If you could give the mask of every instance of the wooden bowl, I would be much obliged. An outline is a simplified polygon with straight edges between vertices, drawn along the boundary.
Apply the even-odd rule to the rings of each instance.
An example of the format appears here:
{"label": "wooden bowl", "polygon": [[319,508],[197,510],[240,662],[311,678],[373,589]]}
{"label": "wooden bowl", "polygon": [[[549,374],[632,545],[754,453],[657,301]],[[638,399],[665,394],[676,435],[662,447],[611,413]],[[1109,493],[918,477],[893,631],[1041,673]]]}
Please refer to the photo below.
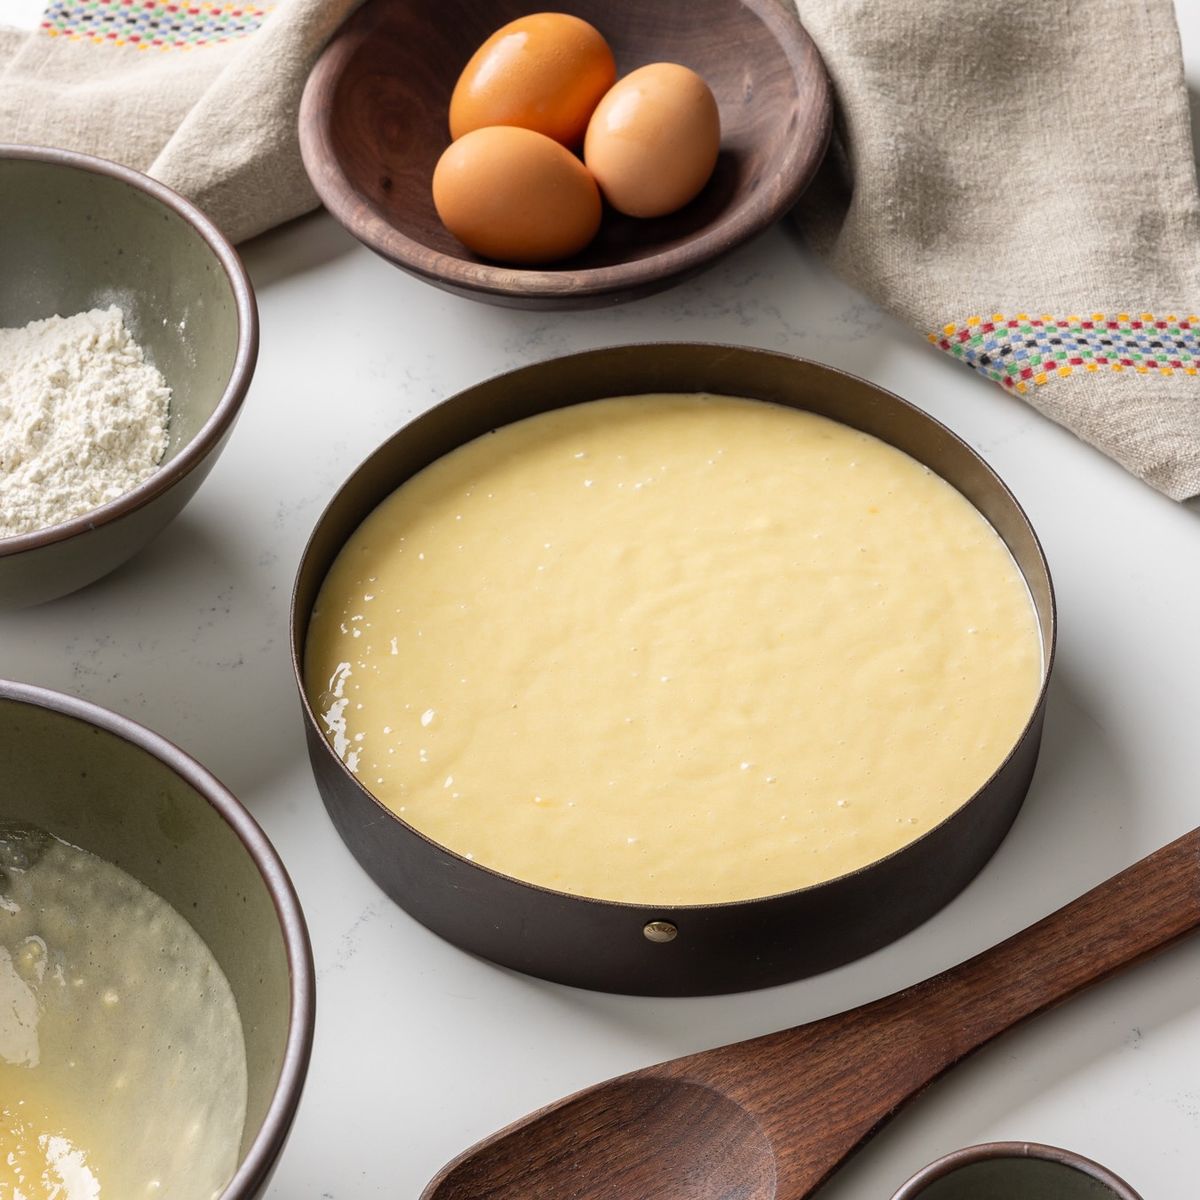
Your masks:
{"label": "wooden bowl", "polygon": [[450,141],[446,118],[453,85],[474,50],[503,23],[548,6],[527,0],[369,0],[336,34],[309,77],[299,113],[302,157],[315,189],[332,214],[357,238],[389,261],[441,288],[490,303],[536,309],[599,307],[665,289],[765,229],[793,206],[815,173],[827,145],[831,121],[831,88],[818,52],[796,18],[776,0],[625,0],[567,0],[549,7],[578,15],[598,27],[614,50],[619,76],[653,61],[677,61],[701,73],[717,97],[722,123],[722,149],[714,175],[698,198],[675,215],[641,221],[606,210],[600,234],[582,253],[554,268],[530,270],[497,265],[473,255],[442,226],[432,203],[431,180],[436,161]]}
{"label": "wooden bowl", "polygon": [[[446,400],[397,432],[354,471],[323,512],[303,554],[291,603],[291,648],[310,759],[322,799],[339,834],[372,878],[416,919],[451,942],[477,955],[537,976],[596,990],[659,995],[717,994],[771,985],[831,969],[895,940],[943,908],[984,866],[1001,842],[1023,802],[1037,758],[1056,633],[1055,603],[1048,568],[1034,531],[1012,494],[971,448],[928,415],[868,382],[806,360],[746,347],[679,343],[618,346],[550,359],[485,381]],[[453,449],[502,425],[569,405],[606,397],[664,391],[713,393],[754,398],[817,413],[864,431],[906,452],[956,487],[997,530],[1028,583],[1037,614],[1045,662],[1043,684],[1028,723],[995,774],[957,810],[914,842],[847,875],[785,893],[728,903],[653,905],[593,899],[530,884],[469,860],[429,839],[376,799],[338,757],[305,693],[303,658],[310,617],[320,587],[339,552],[367,515],[403,482]]]}

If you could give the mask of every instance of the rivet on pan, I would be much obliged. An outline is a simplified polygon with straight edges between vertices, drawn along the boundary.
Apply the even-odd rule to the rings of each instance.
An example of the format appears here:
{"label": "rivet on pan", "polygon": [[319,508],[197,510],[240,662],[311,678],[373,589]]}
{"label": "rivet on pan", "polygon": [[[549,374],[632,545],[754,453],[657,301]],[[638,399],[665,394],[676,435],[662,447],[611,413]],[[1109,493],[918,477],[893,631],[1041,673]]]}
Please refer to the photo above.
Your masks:
{"label": "rivet on pan", "polygon": [[673,941],[678,936],[678,928],[673,924],[666,921],[651,921],[644,926],[643,932],[646,939],[654,943],[667,943]]}

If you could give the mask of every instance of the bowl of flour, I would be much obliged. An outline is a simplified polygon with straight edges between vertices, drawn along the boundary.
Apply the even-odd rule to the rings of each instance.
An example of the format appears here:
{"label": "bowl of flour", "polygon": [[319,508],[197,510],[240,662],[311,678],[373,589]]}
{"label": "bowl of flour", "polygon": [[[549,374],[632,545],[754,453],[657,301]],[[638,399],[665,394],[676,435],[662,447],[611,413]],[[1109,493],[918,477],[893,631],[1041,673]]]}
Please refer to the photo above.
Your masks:
{"label": "bowl of flour", "polygon": [[258,344],[257,312],[250,283],[234,249],[199,210],[175,193],[137,172],[96,158],[56,149],[0,145],[0,424],[0,609],[27,606],[67,594],[100,578],[136,554],[180,511],[205,478],[230,433],[253,374]]}

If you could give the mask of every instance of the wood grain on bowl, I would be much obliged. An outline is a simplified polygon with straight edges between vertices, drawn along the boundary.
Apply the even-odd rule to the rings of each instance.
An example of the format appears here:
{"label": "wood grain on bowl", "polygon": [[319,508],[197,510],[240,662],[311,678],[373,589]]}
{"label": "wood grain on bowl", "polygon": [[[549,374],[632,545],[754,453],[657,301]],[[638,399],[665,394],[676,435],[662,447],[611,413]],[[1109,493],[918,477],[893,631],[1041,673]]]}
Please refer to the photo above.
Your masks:
{"label": "wood grain on bowl", "polygon": [[355,237],[390,261],[441,288],[493,303],[530,308],[593,307],[620,302],[668,287],[766,228],[790,209],[813,177],[827,145],[832,110],[829,82],[816,49],[793,14],[775,0],[657,0],[653,3],[571,0],[555,6],[593,23],[610,41],[620,76],[653,61],[675,61],[699,71],[714,92],[722,115],[722,148],[713,177],[693,203],[666,217],[642,221],[607,210],[600,234],[582,253],[553,269],[525,270],[498,265],[473,255],[442,226],[433,205],[430,186],[434,166],[450,140],[447,112],[455,81],[477,46],[505,22],[546,7],[526,0],[369,0],[337,33],[311,73],[300,110],[300,138],[304,161],[315,188],[331,212]]}

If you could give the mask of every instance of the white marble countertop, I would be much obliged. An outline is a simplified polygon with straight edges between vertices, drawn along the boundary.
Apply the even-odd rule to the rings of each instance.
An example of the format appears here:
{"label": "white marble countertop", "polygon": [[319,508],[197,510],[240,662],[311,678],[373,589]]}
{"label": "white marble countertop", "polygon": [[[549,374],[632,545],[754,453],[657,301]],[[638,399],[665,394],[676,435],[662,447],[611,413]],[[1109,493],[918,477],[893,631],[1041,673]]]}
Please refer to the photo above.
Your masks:
{"label": "white marble countertop", "polygon": [[[222,778],[265,826],[292,873],[310,923],[318,971],[318,1033],[305,1099],[269,1195],[274,1200],[412,1198],[446,1158],[529,1109],[618,1072],[832,1013],[917,981],[1017,930],[1200,821],[1200,737],[1196,736],[1200,507],[1171,504],[1014,398],[953,363],[830,276],[785,229],[777,228],[694,281],[661,296],[599,313],[532,315],[479,305],[434,291],[373,256],[321,213],[243,247],[262,310],[262,350],[255,382],[231,444],[194,501],[165,535],[125,569],[80,594],[30,611],[0,615],[0,675],[69,691],[142,721],[186,748]],[[321,508],[349,471],[386,436],[434,401],[496,372],[578,348],[657,339],[728,341],[795,352],[860,374],[927,408],[983,453],[1014,489],[1041,534],[1057,582],[1062,634],[1040,765],[1026,805],[1007,840],[976,881],[940,915],[886,950],[821,977],[752,994],[700,999],[644,999],[586,993],[524,977],[468,957],[420,927],[376,889],[332,830],[309,771],[287,651],[286,606],[300,550]],[[1200,940],[1195,938],[994,1043],[915,1102],[826,1187],[825,1200],[885,1200],[912,1171],[946,1151],[985,1139],[1014,1138],[1057,1143],[1100,1159],[1153,1200],[1192,1200],[1200,1156]],[[1187,0],[1179,11],[1194,92],[1200,92],[1200,7]]]}

